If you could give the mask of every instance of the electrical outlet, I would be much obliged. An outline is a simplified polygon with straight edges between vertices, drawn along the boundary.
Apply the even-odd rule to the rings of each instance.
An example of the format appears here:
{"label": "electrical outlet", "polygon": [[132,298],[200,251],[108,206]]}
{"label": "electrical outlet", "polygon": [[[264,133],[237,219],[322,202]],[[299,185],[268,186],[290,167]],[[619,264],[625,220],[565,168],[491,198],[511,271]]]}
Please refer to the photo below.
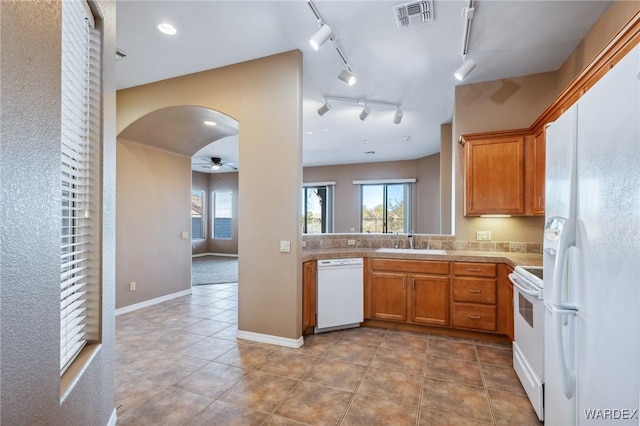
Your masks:
{"label": "electrical outlet", "polygon": [[354,246],[356,245],[356,241],[352,239],[348,239],[350,240],[347,240],[347,245],[350,246]]}
{"label": "electrical outlet", "polygon": [[307,246],[307,242],[306,241],[302,241],[302,247],[306,247]]}
{"label": "electrical outlet", "polygon": [[491,241],[491,231],[477,231],[476,234],[476,241]]}
{"label": "electrical outlet", "polygon": [[136,290],[136,282],[130,282],[129,285],[129,290],[132,292]]}
{"label": "electrical outlet", "polygon": [[290,241],[280,241],[280,252],[285,253],[289,253],[291,250],[291,246]]}

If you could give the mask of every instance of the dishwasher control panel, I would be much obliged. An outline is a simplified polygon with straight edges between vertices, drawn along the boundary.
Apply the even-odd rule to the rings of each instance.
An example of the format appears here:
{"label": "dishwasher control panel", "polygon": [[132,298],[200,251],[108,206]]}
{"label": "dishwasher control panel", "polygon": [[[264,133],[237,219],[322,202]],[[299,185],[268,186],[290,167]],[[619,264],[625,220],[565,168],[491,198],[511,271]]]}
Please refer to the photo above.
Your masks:
{"label": "dishwasher control panel", "polygon": [[363,258],[342,258],[340,259],[330,259],[318,260],[318,267],[328,266],[332,266],[363,265]]}

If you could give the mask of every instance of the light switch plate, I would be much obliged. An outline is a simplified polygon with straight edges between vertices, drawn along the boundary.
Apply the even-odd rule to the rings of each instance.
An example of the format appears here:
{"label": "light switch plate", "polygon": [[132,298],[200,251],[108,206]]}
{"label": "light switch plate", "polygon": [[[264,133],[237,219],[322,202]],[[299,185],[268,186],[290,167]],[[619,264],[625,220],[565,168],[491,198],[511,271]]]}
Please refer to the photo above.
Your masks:
{"label": "light switch plate", "polygon": [[476,234],[476,241],[491,241],[491,231],[477,231]]}
{"label": "light switch plate", "polygon": [[280,241],[280,252],[285,253],[289,253],[291,250],[291,245],[290,241]]}
{"label": "light switch plate", "polygon": [[348,239],[350,240],[347,240],[347,245],[350,246],[354,246],[356,245],[356,241],[352,239]]}
{"label": "light switch plate", "polygon": [[189,232],[187,231],[183,231],[181,234],[181,239],[183,240],[187,240],[189,237]]}

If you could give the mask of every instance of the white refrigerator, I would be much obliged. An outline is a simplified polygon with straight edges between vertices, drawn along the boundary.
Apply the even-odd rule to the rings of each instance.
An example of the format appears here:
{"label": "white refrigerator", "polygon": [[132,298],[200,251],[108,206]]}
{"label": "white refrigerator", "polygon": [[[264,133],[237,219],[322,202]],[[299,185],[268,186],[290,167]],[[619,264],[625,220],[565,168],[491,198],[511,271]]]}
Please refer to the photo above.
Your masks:
{"label": "white refrigerator", "polygon": [[572,107],[546,129],[546,181],[545,226],[543,249],[545,314],[544,319],[544,416],[546,426],[591,425],[638,425],[640,367],[640,95],[640,46],[636,46]]}

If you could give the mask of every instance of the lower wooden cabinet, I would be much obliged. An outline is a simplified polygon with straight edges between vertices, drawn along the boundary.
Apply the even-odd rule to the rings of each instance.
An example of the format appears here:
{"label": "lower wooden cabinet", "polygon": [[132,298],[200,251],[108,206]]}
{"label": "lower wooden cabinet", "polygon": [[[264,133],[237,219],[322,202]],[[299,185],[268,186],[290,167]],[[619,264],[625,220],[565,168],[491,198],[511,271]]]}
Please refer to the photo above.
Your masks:
{"label": "lower wooden cabinet", "polygon": [[406,284],[407,278],[406,274],[396,273],[372,272],[370,276],[371,296],[371,314],[372,318],[397,321],[407,321],[407,291]]}
{"label": "lower wooden cabinet", "polygon": [[369,275],[370,307],[369,312],[371,318],[403,322],[445,326],[449,325],[449,299],[450,289],[449,262],[412,261],[381,259],[374,259],[370,262],[371,268]]}
{"label": "lower wooden cabinet", "polygon": [[485,331],[497,331],[497,265],[489,263],[454,262],[453,321],[453,327],[473,329]]}
{"label": "lower wooden cabinet", "polygon": [[409,309],[409,322],[423,324],[445,326],[449,324],[449,304],[450,282],[449,277],[440,277],[421,275],[410,275],[411,283]]}
{"label": "lower wooden cabinet", "polygon": [[302,329],[305,334],[313,332],[313,328],[316,324],[316,300],[317,294],[316,289],[317,271],[316,260],[303,262],[303,314]]}

